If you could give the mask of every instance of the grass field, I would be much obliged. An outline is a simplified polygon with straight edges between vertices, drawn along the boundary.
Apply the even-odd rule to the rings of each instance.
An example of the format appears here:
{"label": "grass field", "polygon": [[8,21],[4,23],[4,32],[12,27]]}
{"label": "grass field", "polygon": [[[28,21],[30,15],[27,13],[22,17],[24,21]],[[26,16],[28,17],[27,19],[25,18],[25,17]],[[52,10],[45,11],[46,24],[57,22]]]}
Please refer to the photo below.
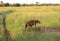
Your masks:
{"label": "grass field", "polygon": [[[53,32],[49,33],[51,32],[42,32],[44,33],[38,32],[23,32],[22,29],[24,29],[25,25],[25,22],[32,19],[37,19],[41,21],[41,24],[37,24],[37,28],[38,26],[43,27],[47,27],[56,28],[60,28],[60,13],[59,15],[60,11],[60,6],[27,6],[23,7],[0,7],[0,12],[8,11],[9,10],[13,10],[14,12],[10,14],[6,15],[6,24],[7,28],[10,32],[11,36],[13,40],[14,41],[60,41],[60,35],[57,35],[60,34],[60,32],[51,33]],[[1,29],[0,38],[1,41],[6,41],[2,39],[4,39],[3,33],[3,29],[1,26],[2,31]],[[0,27],[2,24],[2,19],[0,15],[0,25],[1,23]],[[56,33],[57,33],[58,34],[56,34]],[[55,35],[54,36],[54,34],[55,34]]]}

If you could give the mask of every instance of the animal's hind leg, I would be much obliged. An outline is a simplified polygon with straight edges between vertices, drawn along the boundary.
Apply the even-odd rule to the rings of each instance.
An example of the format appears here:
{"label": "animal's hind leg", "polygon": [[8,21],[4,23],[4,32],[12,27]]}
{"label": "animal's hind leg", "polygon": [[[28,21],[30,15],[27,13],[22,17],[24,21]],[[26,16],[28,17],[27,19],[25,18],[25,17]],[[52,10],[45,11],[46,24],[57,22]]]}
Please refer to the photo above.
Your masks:
{"label": "animal's hind leg", "polygon": [[32,31],[32,25],[29,25],[28,27],[29,31]]}
{"label": "animal's hind leg", "polygon": [[37,31],[37,27],[35,23],[35,26],[34,31],[36,32]]}

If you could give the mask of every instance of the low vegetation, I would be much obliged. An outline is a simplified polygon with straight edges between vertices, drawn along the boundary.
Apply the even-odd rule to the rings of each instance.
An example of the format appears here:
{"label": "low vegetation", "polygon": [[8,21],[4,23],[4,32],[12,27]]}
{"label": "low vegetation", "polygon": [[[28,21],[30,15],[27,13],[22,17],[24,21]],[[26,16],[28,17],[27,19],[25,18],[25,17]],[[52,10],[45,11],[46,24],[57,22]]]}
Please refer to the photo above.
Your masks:
{"label": "low vegetation", "polygon": [[[41,27],[44,28],[42,27],[56,28],[60,28],[60,13],[59,15],[60,11],[60,6],[27,6],[29,7],[26,6],[24,7],[0,7],[0,12],[3,12],[9,10],[14,10],[14,12],[10,14],[6,15],[6,24],[8,31],[9,31],[13,41],[60,41],[60,32],[47,32],[49,31],[43,32],[32,32],[34,31],[30,32],[23,32],[23,30],[25,27],[25,23],[30,20],[35,19],[37,19],[41,21],[41,24],[37,24],[37,27]],[[0,41],[5,41],[5,40],[3,32],[2,19],[1,15],[0,17],[0,22],[1,26],[0,24],[1,31],[0,36]],[[34,26],[33,25],[33,27],[34,27]]]}

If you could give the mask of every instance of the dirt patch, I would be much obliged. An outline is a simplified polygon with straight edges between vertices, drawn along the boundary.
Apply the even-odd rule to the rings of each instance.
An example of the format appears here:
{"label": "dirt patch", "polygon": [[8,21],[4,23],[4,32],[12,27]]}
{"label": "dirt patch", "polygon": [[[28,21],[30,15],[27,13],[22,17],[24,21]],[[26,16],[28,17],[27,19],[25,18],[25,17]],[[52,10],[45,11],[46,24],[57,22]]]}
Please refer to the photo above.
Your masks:
{"label": "dirt patch", "polygon": [[41,31],[45,31],[56,32],[60,32],[60,28],[41,28],[40,27]]}
{"label": "dirt patch", "polygon": [[22,31],[41,31],[46,32],[44,31],[55,32],[60,32],[60,28],[53,28],[45,27],[47,28],[43,27],[38,27],[40,28],[27,28]]}

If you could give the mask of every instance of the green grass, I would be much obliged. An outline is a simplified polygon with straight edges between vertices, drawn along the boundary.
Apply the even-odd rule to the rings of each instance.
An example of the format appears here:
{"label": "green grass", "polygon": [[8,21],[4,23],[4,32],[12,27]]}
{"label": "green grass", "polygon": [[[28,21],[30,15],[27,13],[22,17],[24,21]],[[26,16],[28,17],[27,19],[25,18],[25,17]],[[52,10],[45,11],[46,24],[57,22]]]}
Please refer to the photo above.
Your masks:
{"label": "green grass", "polygon": [[[30,31],[32,32],[23,32],[19,34],[17,35],[19,36],[17,36],[13,38],[12,37],[12,41],[60,41],[60,32],[36,32]],[[3,41],[5,41],[5,38],[0,36],[0,40]]]}
{"label": "green grass", "polygon": [[[55,33],[52,34],[52,33],[49,32],[24,32],[24,33],[22,33],[21,35],[18,35],[15,39],[13,39],[13,41],[60,41],[60,35],[54,35]],[[57,33],[57,32],[56,32]],[[60,32],[59,33],[60,33]]]}

